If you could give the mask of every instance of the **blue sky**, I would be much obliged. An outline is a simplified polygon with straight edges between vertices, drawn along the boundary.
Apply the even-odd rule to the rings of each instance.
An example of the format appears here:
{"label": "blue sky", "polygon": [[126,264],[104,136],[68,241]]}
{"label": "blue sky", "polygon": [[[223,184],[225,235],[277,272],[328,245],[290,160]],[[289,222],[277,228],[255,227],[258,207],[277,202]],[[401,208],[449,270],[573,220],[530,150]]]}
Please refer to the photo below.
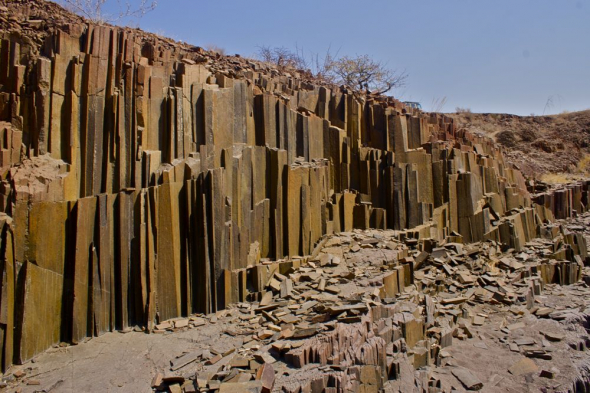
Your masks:
{"label": "blue sky", "polygon": [[406,87],[393,92],[394,96],[403,100],[420,101],[426,110],[432,109],[434,100],[448,99],[443,111],[454,111],[456,107],[470,108],[473,112],[496,112],[526,115],[590,109],[590,0],[496,0],[492,1],[466,0],[375,0],[371,1],[347,0],[249,0],[160,0],[156,10],[144,16],[139,22],[141,28],[200,46],[214,44],[225,49],[227,53],[253,57],[260,45],[303,48],[307,52],[324,53],[329,46],[341,55],[367,54],[388,64],[391,68],[405,70],[409,75]]}

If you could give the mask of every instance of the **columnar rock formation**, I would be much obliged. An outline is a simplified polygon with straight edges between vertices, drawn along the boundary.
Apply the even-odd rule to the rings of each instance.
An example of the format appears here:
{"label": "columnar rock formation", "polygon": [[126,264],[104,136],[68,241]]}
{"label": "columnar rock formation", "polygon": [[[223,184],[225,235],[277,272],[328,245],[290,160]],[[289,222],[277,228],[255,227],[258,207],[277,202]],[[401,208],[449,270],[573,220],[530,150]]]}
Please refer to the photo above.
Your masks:
{"label": "columnar rock formation", "polygon": [[534,195],[533,198],[534,202],[544,206],[552,211],[556,219],[564,219],[573,217],[576,214],[585,211],[589,199],[590,181],[586,180],[572,183],[566,185],[548,189]]}
{"label": "columnar rock formation", "polygon": [[[550,209],[532,203],[521,174],[505,165],[501,152],[488,141],[459,130],[444,116],[411,110],[389,97],[360,97],[348,89],[310,83],[300,73],[289,74],[240,57],[221,58],[190,46],[173,43],[139,31],[81,22],[64,24],[41,20],[41,5],[17,0],[2,11],[2,39],[0,43],[0,118],[2,182],[2,288],[0,325],[3,366],[23,362],[60,341],[76,342],[109,331],[137,326],[151,329],[155,322],[195,312],[209,313],[254,296],[266,285],[268,260],[288,260],[280,266],[299,264],[324,235],[359,228],[408,230],[405,236],[471,242],[492,238],[516,249],[538,234],[539,224],[553,217]],[[575,207],[583,210],[587,200],[586,192]]]}

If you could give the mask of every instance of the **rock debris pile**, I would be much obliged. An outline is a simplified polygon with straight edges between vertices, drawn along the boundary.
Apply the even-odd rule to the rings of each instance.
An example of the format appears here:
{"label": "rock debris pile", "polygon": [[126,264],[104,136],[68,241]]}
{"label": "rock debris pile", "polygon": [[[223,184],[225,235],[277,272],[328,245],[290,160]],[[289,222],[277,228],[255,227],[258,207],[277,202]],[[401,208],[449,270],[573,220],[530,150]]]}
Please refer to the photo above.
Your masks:
{"label": "rock debris pile", "polygon": [[[512,377],[540,386],[567,386],[566,391],[577,391],[576,383],[588,386],[588,378],[572,379],[572,373],[578,376],[588,358],[585,354],[579,364],[568,364],[572,353],[585,349],[590,342],[584,329],[590,310],[589,268],[584,265],[588,258],[584,231],[590,222],[590,215],[574,223],[551,224],[542,228],[543,237],[529,241],[518,252],[494,241],[468,244],[449,242],[416,241],[402,232],[378,230],[357,231],[331,236],[307,265],[298,268],[269,264],[270,279],[259,302],[238,304],[215,316],[226,323],[223,334],[241,338],[240,345],[222,351],[205,348],[172,359],[170,370],[163,370],[154,377],[152,387],[157,391],[257,391],[309,392],[350,391],[446,391],[462,386],[468,390],[507,386],[513,388]],[[463,356],[489,350],[511,354],[514,360],[496,365],[499,369],[487,379],[480,377],[482,371],[453,359],[458,342],[472,347],[463,351]],[[158,325],[156,332],[163,333],[189,325],[198,326],[210,322],[202,315]],[[566,293],[573,299],[569,305],[559,304],[549,294],[559,296]]]}
{"label": "rock debris pile", "polygon": [[[95,24],[72,15],[55,4],[39,0],[0,0],[0,350],[2,371],[26,364],[53,347],[65,348],[114,331],[154,333],[225,326],[222,335],[229,340],[218,348],[204,347],[172,359],[171,369],[154,378],[153,388],[175,391],[377,391],[384,389],[446,390],[453,377],[468,389],[502,385],[507,377],[499,371],[491,382],[474,374],[452,349],[478,337],[479,349],[500,350],[505,346],[520,357],[511,368],[512,375],[523,374],[542,364],[542,375],[571,385],[573,368],[554,370],[541,362],[565,358],[570,352],[560,352],[561,333],[543,329],[544,336],[517,336],[533,320],[569,321],[578,330],[585,317],[581,303],[579,313],[565,314],[546,291],[585,291],[587,249],[582,227],[574,230],[555,220],[584,217],[589,201],[588,183],[582,182],[532,198],[523,175],[505,161],[503,151],[488,139],[458,129],[452,118],[408,108],[392,97],[357,94],[346,86],[331,86],[313,81],[306,72],[284,70],[240,56],[222,56],[134,29]],[[20,370],[13,381],[35,382],[31,374]],[[585,372],[580,371],[580,386],[586,386]]]}

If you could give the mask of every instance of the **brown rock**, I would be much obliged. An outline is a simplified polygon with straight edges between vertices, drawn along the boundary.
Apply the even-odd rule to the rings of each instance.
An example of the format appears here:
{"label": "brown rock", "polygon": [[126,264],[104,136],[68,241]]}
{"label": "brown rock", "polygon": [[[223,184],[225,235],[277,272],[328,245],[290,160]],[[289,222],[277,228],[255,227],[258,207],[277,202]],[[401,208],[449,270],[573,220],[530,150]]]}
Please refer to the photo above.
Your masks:
{"label": "brown rock", "polygon": [[206,361],[205,365],[211,365],[215,364],[222,359],[222,355],[220,354],[218,354],[216,355],[210,359]]}
{"label": "brown rock", "polygon": [[171,370],[174,371],[179,369],[195,361],[201,357],[203,351],[195,351],[183,355],[171,361]]}
{"label": "brown rock", "polygon": [[564,339],[565,339],[565,335],[560,333],[556,333],[550,332],[549,332],[546,331],[541,333],[547,338],[547,340],[556,342],[561,341]]}
{"label": "brown rock", "polygon": [[451,370],[452,374],[464,385],[466,389],[471,390],[479,390],[483,387],[483,383],[469,370],[465,368],[461,367],[456,367]]}
{"label": "brown rock", "polygon": [[164,375],[161,373],[157,373],[153,378],[151,383],[151,387],[154,388],[155,388],[159,387],[162,383]]}
{"label": "brown rock", "polygon": [[173,385],[169,385],[168,388],[170,392],[171,393],[182,393],[182,389],[180,384],[171,384]]}
{"label": "brown rock", "polygon": [[535,362],[531,359],[527,358],[523,358],[512,365],[508,370],[511,374],[517,376],[525,374],[533,373],[538,371],[538,367]]}
{"label": "brown rock", "polygon": [[271,364],[265,363],[258,370],[256,374],[256,379],[262,381],[262,393],[270,393],[274,386],[275,378],[275,374],[273,366]]}
{"label": "brown rock", "polygon": [[268,306],[272,302],[273,296],[272,292],[271,291],[267,291],[263,296],[260,302],[259,306],[262,307]]}

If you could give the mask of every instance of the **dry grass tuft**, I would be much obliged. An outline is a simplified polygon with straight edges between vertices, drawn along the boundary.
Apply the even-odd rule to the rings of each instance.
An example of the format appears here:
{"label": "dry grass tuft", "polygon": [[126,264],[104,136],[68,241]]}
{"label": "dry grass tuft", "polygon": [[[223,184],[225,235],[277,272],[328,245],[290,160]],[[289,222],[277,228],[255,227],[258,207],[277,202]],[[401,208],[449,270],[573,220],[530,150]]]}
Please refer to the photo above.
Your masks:
{"label": "dry grass tuft", "polygon": [[578,163],[575,173],[548,173],[541,175],[540,180],[547,183],[552,184],[563,184],[579,180],[582,180],[590,178],[590,154],[585,154]]}

